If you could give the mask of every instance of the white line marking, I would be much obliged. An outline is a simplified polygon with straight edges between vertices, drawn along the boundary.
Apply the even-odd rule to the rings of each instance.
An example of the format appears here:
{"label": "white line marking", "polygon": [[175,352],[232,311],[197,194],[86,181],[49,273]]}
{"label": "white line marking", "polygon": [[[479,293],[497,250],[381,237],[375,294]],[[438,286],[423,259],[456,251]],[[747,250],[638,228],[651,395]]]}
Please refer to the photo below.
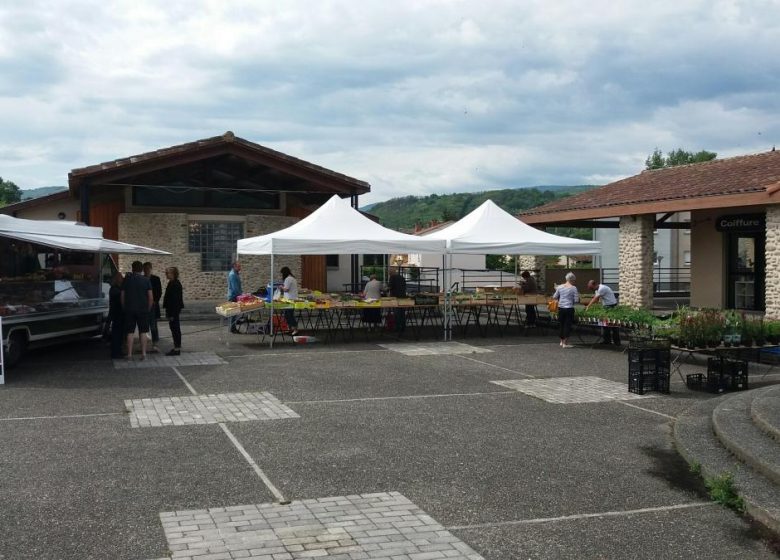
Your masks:
{"label": "white line marking", "polygon": [[255,472],[260,478],[272,494],[276,497],[279,502],[284,502],[286,501],[283,495],[275,486],[260,467],[257,464],[229,429],[224,423],[218,423],[219,426],[228,437],[240,453],[246,460]]}
{"label": "white line marking", "polygon": [[676,420],[676,417],[659,412],[632,404],[628,403],[624,401],[615,401],[617,403],[647,412],[648,412],[667,418],[672,420]]}
{"label": "white line marking", "polygon": [[389,352],[392,350],[382,349],[364,349],[362,350],[350,350],[328,351],[318,351],[304,352],[291,350],[288,352],[265,353],[259,352],[255,354],[235,355],[226,355],[220,356],[224,359],[240,358],[275,357],[307,357],[328,354],[370,353],[373,352]]}
{"label": "white line marking", "polygon": [[198,395],[197,391],[192,386],[178,369],[178,368],[174,366],[170,366],[173,370],[193,395]]}
{"label": "white line marking", "polygon": [[[245,449],[235,436],[229,429],[225,423],[220,422],[218,425],[227,436],[239,452],[249,464],[250,466],[259,477],[271,493],[276,497],[279,502],[284,502],[285,498]],[[197,392],[176,367],[171,367],[194,396],[198,396]]]}
{"label": "white line marking", "polygon": [[111,413],[100,413],[88,414],[72,415],[50,416],[22,417],[12,417],[0,418],[0,421],[15,421],[34,420],[57,419],[82,418],[98,417],[118,415],[123,415],[123,412],[113,412]]}
{"label": "white line marking", "polygon": [[408,400],[432,398],[443,398],[467,396],[502,395],[509,394],[518,394],[518,391],[493,391],[489,392],[460,393],[448,394],[412,395],[403,396],[369,397],[346,399],[317,400],[295,401],[283,401],[284,405],[293,404],[321,404],[338,403],[361,402],[392,400]]}
{"label": "white line marking", "polygon": [[518,520],[468,525],[446,527],[447,530],[465,530],[507,526],[531,524],[539,524],[564,521],[594,518],[627,516],[640,514],[710,506],[717,505],[713,502],[694,502],[696,503],[679,504],[668,506],[663,506],[620,511],[613,511],[594,513],[570,515],[566,516]]}
{"label": "white line marking", "polygon": [[489,366],[494,368],[524,376],[530,378],[535,378],[535,376],[500,366],[472,358],[473,357],[457,354],[452,355],[478,363]]}

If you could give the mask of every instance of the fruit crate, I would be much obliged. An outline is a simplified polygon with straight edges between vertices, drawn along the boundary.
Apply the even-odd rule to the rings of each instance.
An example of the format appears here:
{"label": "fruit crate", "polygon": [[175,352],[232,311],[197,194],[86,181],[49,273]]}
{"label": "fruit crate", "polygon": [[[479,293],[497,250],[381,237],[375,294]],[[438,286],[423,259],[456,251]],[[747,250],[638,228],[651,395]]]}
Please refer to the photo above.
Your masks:
{"label": "fruit crate", "polygon": [[748,375],[748,362],[745,360],[740,360],[728,358],[712,357],[708,359],[707,380],[707,388],[710,392],[717,393],[722,393],[729,390],[745,390],[749,388]]}
{"label": "fruit crate", "polygon": [[643,349],[629,348],[628,355],[628,378],[629,392],[643,394],[648,391],[655,391],[667,394],[670,392],[671,358],[671,350],[661,349]]}
{"label": "fruit crate", "polygon": [[695,374],[690,374],[686,375],[686,385],[689,389],[694,390],[699,390],[704,387],[705,379],[705,375],[700,373]]}

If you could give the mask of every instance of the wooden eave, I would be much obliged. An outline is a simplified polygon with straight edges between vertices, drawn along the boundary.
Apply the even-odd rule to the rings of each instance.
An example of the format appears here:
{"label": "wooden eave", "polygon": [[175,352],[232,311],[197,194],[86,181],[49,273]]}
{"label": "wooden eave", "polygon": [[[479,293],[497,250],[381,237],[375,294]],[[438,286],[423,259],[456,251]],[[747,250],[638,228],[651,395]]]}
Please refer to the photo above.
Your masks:
{"label": "wooden eave", "polygon": [[753,192],[713,196],[656,201],[581,209],[575,209],[556,212],[531,214],[522,214],[518,217],[525,223],[535,225],[551,225],[564,222],[635,215],[667,213],[707,209],[730,208],[749,206],[757,206],[780,203],[780,190],[771,192],[767,189]]}

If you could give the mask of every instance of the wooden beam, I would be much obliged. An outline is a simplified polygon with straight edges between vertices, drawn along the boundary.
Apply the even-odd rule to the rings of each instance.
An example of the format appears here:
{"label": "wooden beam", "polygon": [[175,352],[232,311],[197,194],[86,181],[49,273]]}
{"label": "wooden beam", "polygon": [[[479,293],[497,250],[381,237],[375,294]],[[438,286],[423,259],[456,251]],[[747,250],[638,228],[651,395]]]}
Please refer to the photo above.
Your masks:
{"label": "wooden beam", "polygon": [[565,222],[603,218],[610,218],[633,215],[656,214],[662,213],[724,208],[733,208],[749,206],[761,206],[771,204],[780,204],[780,191],[770,195],[765,191],[705,197],[690,198],[620,205],[605,207],[534,214],[519,215],[519,219],[528,224],[533,225],[542,224],[553,225]]}

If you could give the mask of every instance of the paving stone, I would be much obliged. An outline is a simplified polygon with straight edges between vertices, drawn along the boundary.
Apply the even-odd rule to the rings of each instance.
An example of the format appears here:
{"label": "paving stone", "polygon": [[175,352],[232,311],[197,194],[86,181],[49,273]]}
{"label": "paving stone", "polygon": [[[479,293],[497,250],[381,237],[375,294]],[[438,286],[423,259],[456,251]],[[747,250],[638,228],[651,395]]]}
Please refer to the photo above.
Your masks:
{"label": "paving stone", "polygon": [[[331,560],[353,560],[375,558],[430,560],[445,558],[456,560],[485,560],[481,556],[400,493],[392,492],[302,500],[288,505],[260,504],[192,511],[162,512],[160,516],[173,559],[242,558],[279,560],[283,559],[324,558]],[[229,523],[230,513],[237,513],[232,518],[248,515],[256,516],[247,530],[239,532]],[[409,523],[414,523],[416,530],[408,532]]]}
{"label": "paving stone", "polygon": [[145,399],[125,400],[132,428],[176,425],[211,424],[225,422],[238,422],[260,420],[269,420],[300,417],[297,413],[280,402],[275,396],[267,392],[256,392],[252,393],[234,393]]}
{"label": "paving stone", "polygon": [[484,353],[490,353],[494,351],[490,349],[473,346],[467,344],[456,342],[433,342],[431,343],[401,343],[379,344],[380,347],[409,356],[420,356],[443,355],[461,354]]}
{"label": "paving stone", "polygon": [[228,363],[213,352],[185,352],[178,356],[167,356],[161,353],[153,354],[148,354],[144,360],[140,360],[140,355],[134,355],[132,360],[122,359],[117,359],[113,360],[113,365],[115,369],[134,369],[147,368],[170,367],[182,367],[202,365],[224,365]]}
{"label": "paving stone", "polygon": [[627,383],[622,383],[591,376],[577,377],[491,381],[495,384],[518,391],[551,403],[565,404],[603,402],[619,400],[631,400],[653,398],[655,395],[640,395],[628,392]]}

